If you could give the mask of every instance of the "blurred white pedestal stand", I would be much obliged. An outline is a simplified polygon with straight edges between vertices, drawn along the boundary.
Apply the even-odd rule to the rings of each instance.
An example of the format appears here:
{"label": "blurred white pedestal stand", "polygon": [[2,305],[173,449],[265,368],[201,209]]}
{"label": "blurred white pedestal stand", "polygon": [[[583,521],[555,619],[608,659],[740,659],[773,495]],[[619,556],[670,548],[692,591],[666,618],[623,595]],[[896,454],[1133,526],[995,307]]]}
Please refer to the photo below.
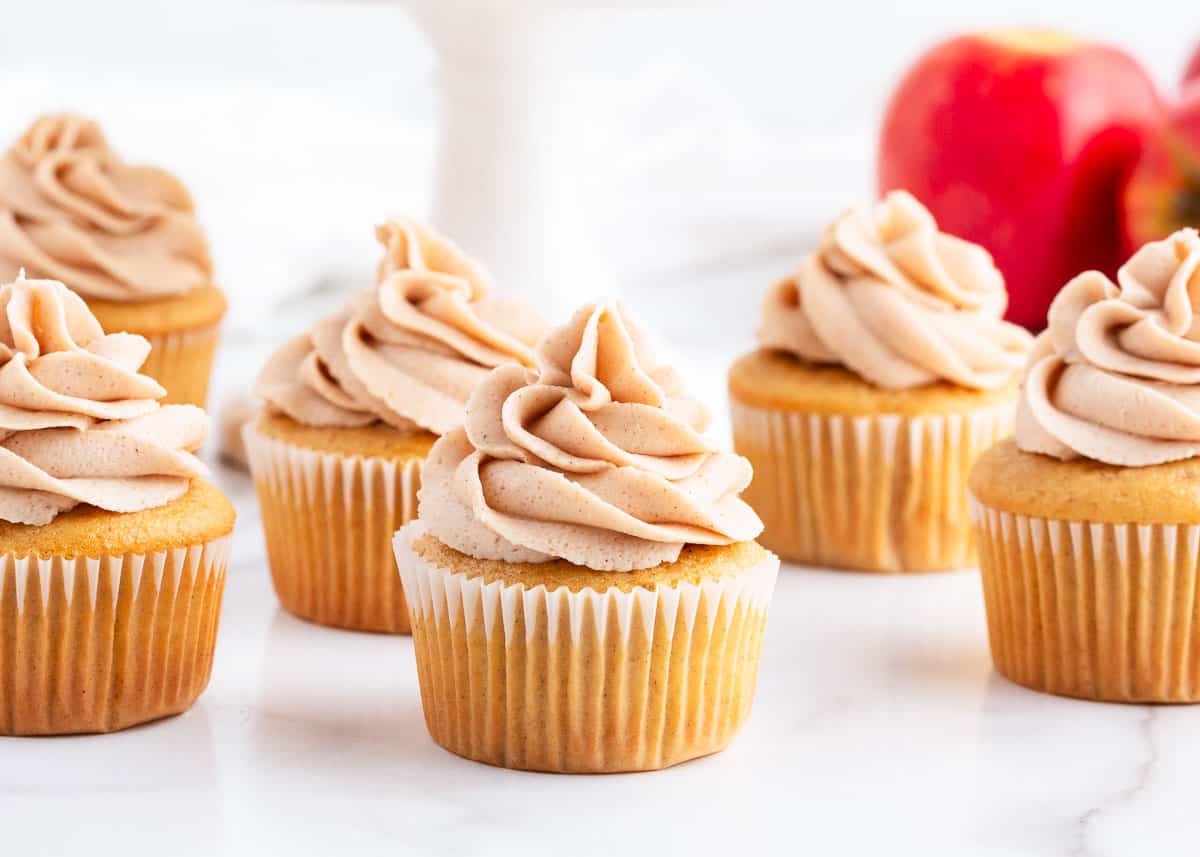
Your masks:
{"label": "blurred white pedestal stand", "polygon": [[586,299],[617,292],[617,284],[597,268],[597,256],[582,225],[588,201],[581,196],[578,179],[584,166],[579,144],[586,129],[587,107],[578,60],[587,22],[551,2],[407,0],[415,19],[426,31],[439,58],[438,85],[439,108],[436,171],[431,218],[433,223],[490,268],[503,290],[536,300],[550,320],[560,320]]}

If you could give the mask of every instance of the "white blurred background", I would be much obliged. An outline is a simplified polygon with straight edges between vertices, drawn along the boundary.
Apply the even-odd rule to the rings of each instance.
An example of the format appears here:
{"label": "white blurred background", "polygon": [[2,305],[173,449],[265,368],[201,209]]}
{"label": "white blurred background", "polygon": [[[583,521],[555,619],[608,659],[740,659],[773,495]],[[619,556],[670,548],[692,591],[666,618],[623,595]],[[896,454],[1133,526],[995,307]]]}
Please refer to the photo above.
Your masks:
{"label": "white blurred background", "polygon": [[[753,334],[758,293],[772,278],[788,271],[826,218],[873,192],[874,127],[897,76],[932,41],[958,31],[1006,25],[1050,26],[1120,44],[1137,55],[1170,90],[1200,30],[1182,3],[1102,4],[1085,0],[1008,0],[987,5],[938,0],[881,3],[814,2],[782,4],[711,3],[627,4],[573,14],[586,38],[570,44],[579,74],[569,81],[578,120],[578,138],[562,144],[578,157],[579,187],[574,212],[602,266],[580,264],[597,272],[668,337],[687,341],[718,320],[725,338],[719,359]],[[436,95],[435,58],[425,38],[400,3],[25,4],[9,12],[0,33],[0,137],[7,143],[40,111],[69,109],[99,118],[118,152],[175,170],[192,189],[233,309],[226,339],[232,344],[278,341],[344,292],[365,284],[377,257],[371,226],[388,213],[426,214],[431,196]],[[441,0],[443,10],[471,4]]]}

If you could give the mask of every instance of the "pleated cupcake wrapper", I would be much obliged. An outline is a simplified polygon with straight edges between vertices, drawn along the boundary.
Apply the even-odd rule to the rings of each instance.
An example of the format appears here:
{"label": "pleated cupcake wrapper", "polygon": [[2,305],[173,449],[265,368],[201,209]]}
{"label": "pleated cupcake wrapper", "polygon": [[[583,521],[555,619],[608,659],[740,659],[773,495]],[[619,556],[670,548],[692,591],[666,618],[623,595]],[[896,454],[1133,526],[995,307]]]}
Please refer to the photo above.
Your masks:
{"label": "pleated cupcake wrapper", "polygon": [[390,542],[395,531],[416,516],[422,459],[395,460],[346,456],[306,449],[264,436],[248,425],[244,434],[252,473],[257,487],[270,567],[276,593],[282,605],[292,614],[327,626],[388,633],[409,633],[408,611]]}
{"label": "pleated cupcake wrapper", "polygon": [[209,543],[158,552],[86,558],[37,558],[0,554],[0,735],[38,735],[112,731],[181,712],[193,704],[209,682],[231,540],[228,536]]}
{"label": "pleated cupcake wrapper", "polygon": [[1013,681],[1036,690],[1089,699],[1126,702],[1200,702],[1200,593],[1196,590],[1200,563],[1200,526],[1082,523],[1016,515],[985,506],[971,497],[971,510],[978,532],[982,576],[992,657],[998,671]]}
{"label": "pleated cupcake wrapper", "polygon": [[763,519],[765,530],[758,541],[783,557],[800,563],[885,572],[947,570],[973,566],[976,558],[967,506],[966,483],[971,466],[982,452],[1012,432],[1012,404],[955,414],[908,417],[899,415],[843,416],[762,409],[731,401],[734,448],[754,466],[754,480],[743,496]]}
{"label": "pleated cupcake wrapper", "polygon": [[731,577],[624,591],[617,589],[571,591],[565,587],[490,582],[428,563],[411,549],[423,529],[416,521],[396,535],[397,560],[409,598],[421,693],[428,731],[439,745],[466,758],[510,768],[558,772],[614,772],[658,769],[723,749],[751,712],[765,620],[779,565],[774,557]]}
{"label": "pleated cupcake wrapper", "polygon": [[164,386],[168,392],[162,403],[194,404],[203,408],[206,404],[209,385],[218,339],[219,323],[207,326],[171,333],[146,335],[151,344],[150,355],[141,370]]}

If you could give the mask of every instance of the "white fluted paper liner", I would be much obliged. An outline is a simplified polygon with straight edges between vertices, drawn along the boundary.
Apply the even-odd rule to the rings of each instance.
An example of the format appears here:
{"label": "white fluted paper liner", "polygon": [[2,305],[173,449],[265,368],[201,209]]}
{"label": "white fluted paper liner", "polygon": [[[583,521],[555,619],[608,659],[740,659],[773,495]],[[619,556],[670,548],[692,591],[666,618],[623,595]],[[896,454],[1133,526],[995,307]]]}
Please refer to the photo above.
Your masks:
{"label": "white fluted paper liner", "polygon": [[202,327],[173,332],[146,335],[151,344],[151,352],[140,371],[160,382],[168,391],[163,403],[191,403],[203,408],[206,404],[213,363],[219,336],[219,323]]}
{"label": "white fluted paper liner", "polygon": [[972,496],[971,509],[980,544],[980,561],[992,657],[999,672],[1017,683],[1042,691],[1083,698],[1127,702],[1192,702],[1200,700],[1200,593],[1196,590],[1200,562],[1200,526],[1086,523],[1017,515],[985,506]]}
{"label": "white fluted paper liner", "polygon": [[151,553],[81,558],[0,556],[0,734],[23,735],[107,732],[181,712],[191,706],[209,682],[231,541],[228,536],[203,544]]}
{"label": "white fluted paper liner", "polygon": [[764,625],[780,562],[773,556],[735,575],[695,583],[683,582],[646,588],[571,591],[566,587],[490,582],[426,562],[411,547],[424,530],[419,521],[406,526],[396,535],[396,557],[409,599],[423,705],[429,730],[436,743],[464,757],[506,767],[557,772],[607,772],[657,769],[724,749],[749,714],[755,688]]}
{"label": "white fluted paper liner", "polygon": [[972,567],[976,557],[967,506],[966,483],[973,462],[988,448],[1011,434],[1014,417],[1012,402],[961,413],[909,417],[900,415],[845,416],[763,409],[730,400],[735,451],[749,459],[756,475],[743,497],[759,513],[765,528],[759,542],[787,559],[806,564],[880,571],[926,571]]}
{"label": "white fluted paper liner", "polygon": [[244,433],[250,466],[257,487],[274,588],[283,607],[297,616],[328,626],[389,633],[409,633],[409,622],[402,584],[396,572],[390,539],[397,529],[416,516],[422,459],[391,460],[382,458],[343,455],[306,449],[265,436],[249,424]]}

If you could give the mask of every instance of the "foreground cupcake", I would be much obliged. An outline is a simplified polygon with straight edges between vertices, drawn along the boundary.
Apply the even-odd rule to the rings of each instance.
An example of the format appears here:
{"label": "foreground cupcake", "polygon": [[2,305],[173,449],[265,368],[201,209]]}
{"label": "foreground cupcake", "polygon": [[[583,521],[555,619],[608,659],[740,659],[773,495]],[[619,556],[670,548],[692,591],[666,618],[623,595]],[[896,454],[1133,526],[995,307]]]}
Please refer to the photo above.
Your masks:
{"label": "foreground cupcake", "polygon": [[205,404],[221,318],[227,309],[224,296],[212,283],[212,267],[206,240],[195,218],[191,197],[179,181],[159,168],[125,163],[110,147],[96,122],[70,115],[50,115],[39,118],[0,160],[0,281],[11,280],[23,268],[29,275],[58,279],[82,297],[105,330],[137,333],[150,341],[152,349],[142,370],[167,388],[166,402]]}
{"label": "foreground cupcake", "polygon": [[397,562],[409,596],[421,693],[428,729],[440,746],[469,759],[515,768],[567,772],[614,772],[661,768],[723,749],[747,717],[753,696],[766,614],[779,561],[754,542],[762,523],[738,495],[751,479],[746,460],[715,448],[701,434],[707,419],[701,406],[686,397],[674,372],[657,365],[638,332],[616,305],[586,307],[539,345],[536,369],[509,366],[494,370],[470,397],[465,426],[440,438],[426,462],[419,517],[396,537]]}
{"label": "foreground cupcake", "polygon": [[796,274],[773,287],[765,298],[759,350],[742,357],[731,369],[729,380],[735,448],[754,464],[755,479],[744,496],[764,520],[763,543],[784,557],[802,563],[878,571],[944,570],[971,566],[975,558],[964,486],[969,468],[980,453],[1011,432],[1019,371],[1032,340],[1025,331],[1001,320],[1007,301],[1003,278],[984,249],[940,232],[929,212],[908,193],[889,194],[873,211],[849,211],[836,220]]}
{"label": "foreground cupcake", "polygon": [[421,464],[439,435],[461,424],[469,392],[492,368],[510,361],[532,365],[532,345],[544,327],[536,311],[520,303],[491,297],[488,274],[451,243],[416,222],[392,221],[376,230],[385,251],[375,286],[357,295],[342,312],[318,323],[312,331],[285,344],[262,370],[257,387],[267,411],[245,431],[246,449],[258,491],[272,575],[280,603],[293,614],[322,624],[361,630],[408,633],[408,613],[389,544],[395,530],[415,516]]}
{"label": "foreground cupcake", "polygon": [[1012,680],[1034,689],[1083,698],[1131,702],[1192,702],[1200,700],[1200,635],[1196,623],[1200,529],[1200,329],[1200,239],[1193,229],[1142,248],[1119,272],[1119,287],[1098,272],[1083,273],[1064,288],[1051,306],[1048,331],[1039,338],[1025,378],[1014,440],[1003,443],[981,457],[970,477],[992,654],[998,670]]}
{"label": "foreground cupcake", "polygon": [[137,371],[151,349],[144,338],[128,334],[105,334],[82,300],[57,282],[20,279],[0,288],[0,734],[52,734],[112,731],[186,710],[209,682],[234,513],[226,498],[202,479],[206,469],[191,453],[204,441],[208,423],[203,410],[190,406],[157,404],[164,392],[158,383]]}

